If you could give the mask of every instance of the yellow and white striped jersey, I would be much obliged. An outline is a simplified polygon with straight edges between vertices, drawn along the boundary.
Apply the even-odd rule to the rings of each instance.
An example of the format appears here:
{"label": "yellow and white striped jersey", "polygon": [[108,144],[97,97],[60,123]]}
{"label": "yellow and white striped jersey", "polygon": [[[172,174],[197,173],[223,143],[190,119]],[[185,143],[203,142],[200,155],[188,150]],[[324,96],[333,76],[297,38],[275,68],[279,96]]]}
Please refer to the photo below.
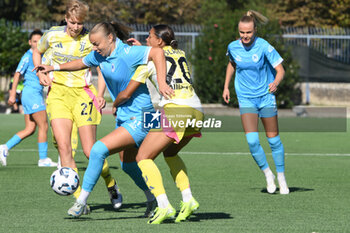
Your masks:
{"label": "yellow and white striped jersey", "polygon": [[[167,84],[173,89],[175,94],[172,99],[167,100],[162,97],[159,106],[163,106],[168,103],[171,103],[179,105],[186,105],[197,109],[202,111],[201,104],[200,100],[196,94],[192,85],[192,81],[187,61],[185,56],[185,52],[179,49],[174,49],[170,46],[166,46],[163,48],[167,63]],[[148,62],[148,64],[139,66],[136,70],[132,78],[132,80],[143,83],[148,79],[152,82],[158,91],[158,85],[157,81],[156,70],[153,62]]]}
{"label": "yellow and white striped jersey", "polygon": [[[61,64],[82,58],[91,52],[92,48],[92,45],[89,40],[89,36],[88,31],[84,28],[79,36],[75,38],[69,36],[66,31],[66,26],[54,26],[49,29],[41,38],[37,46],[40,53],[44,53],[49,49],[49,56],[45,56],[46,59],[50,59],[50,61],[43,61],[44,63],[52,65]],[[79,71],[67,72],[63,71],[53,72],[50,73],[50,76],[54,83],[62,84],[69,87],[82,87],[86,86],[91,85],[91,73],[90,69],[84,69]]]}

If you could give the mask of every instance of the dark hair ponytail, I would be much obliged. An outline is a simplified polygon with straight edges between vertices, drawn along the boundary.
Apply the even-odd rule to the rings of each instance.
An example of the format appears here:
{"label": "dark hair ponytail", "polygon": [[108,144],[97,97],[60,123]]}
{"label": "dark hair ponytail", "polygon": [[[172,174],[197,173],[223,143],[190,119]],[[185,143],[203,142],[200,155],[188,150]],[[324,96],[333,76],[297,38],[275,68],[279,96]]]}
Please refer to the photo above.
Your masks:
{"label": "dark hair ponytail", "polygon": [[129,37],[129,35],[132,30],[132,28],[117,22],[110,22],[112,23],[107,22],[103,22],[97,24],[91,29],[90,34],[93,34],[97,32],[102,30],[105,34],[107,36],[111,34],[112,34],[114,40],[115,40],[117,36],[120,40],[124,41],[128,39]]}
{"label": "dark hair ponytail", "polygon": [[157,25],[153,26],[153,28],[157,37],[162,39],[164,41],[165,45],[171,46],[173,49],[177,49],[178,47],[178,43],[176,39],[175,41],[175,36],[174,32],[170,26],[162,24]]}

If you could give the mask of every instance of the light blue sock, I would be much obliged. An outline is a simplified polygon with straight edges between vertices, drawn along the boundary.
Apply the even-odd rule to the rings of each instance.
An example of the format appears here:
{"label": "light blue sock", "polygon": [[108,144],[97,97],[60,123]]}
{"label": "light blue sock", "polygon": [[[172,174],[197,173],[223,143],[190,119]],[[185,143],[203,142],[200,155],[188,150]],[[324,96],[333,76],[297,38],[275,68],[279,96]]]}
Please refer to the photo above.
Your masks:
{"label": "light blue sock", "polygon": [[21,142],[22,139],[21,139],[16,133],[11,139],[6,142],[6,145],[8,149],[9,150]]}
{"label": "light blue sock", "polygon": [[142,176],[142,173],[136,162],[131,162],[127,163],[125,162],[121,162],[121,164],[122,170],[130,176],[138,187],[142,190],[144,191],[148,190],[148,187],[145,182]]}
{"label": "light blue sock", "polygon": [[85,191],[91,192],[93,189],[99,178],[101,174],[104,162],[104,161],[109,155],[109,151],[105,144],[100,141],[97,141],[93,146],[90,152],[89,163],[84,175],[82,187]]}
{"label": "light blue sock", "polygon": [[252,132],[246,134],[246,138],[249,146],[250,151],[254,159],[261,170],[263,170],[269,167],[268,163],[266,159],[266,156],[263,149],[260,144],[258,132]]}
{"label": "light blue sock", "polygon": [[284,155],[284,148],[279,135],[277,136],[272,138],[268,138],[268,141],[270,145],[270,147],[272,151],[272,156],[274,160],[277,172],[284,172],[285,168]]}
{"label": "light blue sock", "polygon": [[42,143],[38,143],[39,157],[39,159],[43,159],[47,158],[48,142],[44,142]]}

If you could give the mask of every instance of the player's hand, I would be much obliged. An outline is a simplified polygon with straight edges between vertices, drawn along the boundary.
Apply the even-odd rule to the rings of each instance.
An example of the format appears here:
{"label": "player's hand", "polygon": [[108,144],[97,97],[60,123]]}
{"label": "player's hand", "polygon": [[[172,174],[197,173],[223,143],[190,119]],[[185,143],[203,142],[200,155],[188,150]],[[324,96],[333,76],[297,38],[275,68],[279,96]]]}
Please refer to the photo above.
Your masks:
{"label": "player's hand", "polygon": [[224,100],[228,105],[230,101],[230,92],[228,88],[225,88],[223,92],[223,95],[222,96]]}
{"label": "player's hand", "polygon": [[138,40],[134,38],[131,38],[127,40],[128,43],[132,45],[138,46],[142,45]]}
{"label": "player's hand", "polygon": [[16,102],[16,94],[12,95],[14,94],[11,93],[8,100],[8,104],[11,106],[15,104]]}
{"label": "player's hand", "polygon": [[171,99],[174,95],[174,91],[169,85],[165,84],[161,85],[159,85],[159,91],[162,96],[164,96],[165,99]]}
{"label": "player's hand", "polygon": [[277,86],[279,85],[274,82],[273,82],[269,84],[269,93],[273,93],[277,91]]}
{"label": "player's hand", "polygon": [[117,108],[115,107],[112,108],[112,113],[115,118],[117,115]]}
{"label": "player's hand", "polygon": [[99,109],[103,109],[105,107],[106,103],[105,99],[102,97],[97,97],[96,100],[97,100]]}
{"label": "player's hand", "polygon": [[35,71],[39,72],[41,72],[39,71],[46,73],[54,70],[54,67],[52,66],[41,64],[37,66],[31,71],[37,70]]}
{"label": "player's hand", "polygon": [[39,81],[41,85],[46,86],[50,86],[52,82],[50,78],[49,78],[47,74],[40,71],[38,72],[37,73],[38,78],[39,76]]}

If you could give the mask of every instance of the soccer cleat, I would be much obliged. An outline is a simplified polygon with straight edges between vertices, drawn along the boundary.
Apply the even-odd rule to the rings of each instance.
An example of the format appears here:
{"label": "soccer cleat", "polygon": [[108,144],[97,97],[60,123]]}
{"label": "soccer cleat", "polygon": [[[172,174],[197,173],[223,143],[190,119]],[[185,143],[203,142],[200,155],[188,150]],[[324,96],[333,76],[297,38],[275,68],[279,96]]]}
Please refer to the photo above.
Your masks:
{"label": "soccer cleat", "polygon": [[285,179],[278,179],[279,187],[280,194],[289,194],[289,189],[288,187]]}
{"label": "soccer cleat", "polygon": [[7,166],[7,157],[9,154],[8,149],[6,145],[7,144],[2,144],[4,145],[0,145],[0,162],[2,166]]}
{"label": "soccer cleat", "polygon": [[77,202],[75,202],[73,206],[68,210],[68,215],[73,217],[77,218],[84,214],[85,215],[89,214],[90,212],[90,208],[86,203],[85,205]]}
{"label": "soccer cleat", "polygon": [[271,194],[275,193],[276,190],[276,186],[274,181],[275,179],[275,177],[272,173],[271,175],[267,175],[266,177],[267,187],[267,192]]}
{"label": "soccer cleat", "polygon": [[170,204],[165,208],[160,208],[158,206],[155,210],[154,216],[148,221],[148,224],[161,224],[164,220],[169,219],[174,219],[175,217],[176,211]]}
{"label": "soccer cleat", "polygon": [[191,201],[185,202],[181,201],[181,205],[180,203],[181,208],[179,213],[175,221],[175,222],[179,222],[184,221],[189,218],[192,213],[199,208],[199,204],[193,197],[189,200]]}
{"label": "soccer cleat", "polygon": [[154,200],[150,201],[149,201],[146,203],[147,207],[145,212],[144,214],[144,218],[150,218],[154,216],[155,209],[157,208],[157,202],[155,198]]}
{"label": "soccer cleat", "polygon": [[52,161],[51,158],[47,158],[43,159],[39,159],[38,164],[39,167],[57,167],[57,163]]}
{"label": "soccer cleat", "polygon": [[117,185],[114,186],[109,188],[108,189],[108,190],[110,198],[113,208],[117,210],[121,208],[122,204],[122,194],[120,193],[118,187],[117,189]]}

